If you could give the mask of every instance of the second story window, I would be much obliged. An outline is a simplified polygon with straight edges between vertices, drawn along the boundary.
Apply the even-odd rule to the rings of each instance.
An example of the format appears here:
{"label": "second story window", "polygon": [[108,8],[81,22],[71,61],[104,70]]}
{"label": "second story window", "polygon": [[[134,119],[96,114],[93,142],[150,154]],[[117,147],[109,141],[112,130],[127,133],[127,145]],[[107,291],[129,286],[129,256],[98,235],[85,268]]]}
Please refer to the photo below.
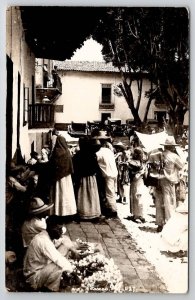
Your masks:
{"label": "second story window", "polygon": [[110,104],[111,102],[111,84],[102,84],[102,96],[101,103],[104,104]]}

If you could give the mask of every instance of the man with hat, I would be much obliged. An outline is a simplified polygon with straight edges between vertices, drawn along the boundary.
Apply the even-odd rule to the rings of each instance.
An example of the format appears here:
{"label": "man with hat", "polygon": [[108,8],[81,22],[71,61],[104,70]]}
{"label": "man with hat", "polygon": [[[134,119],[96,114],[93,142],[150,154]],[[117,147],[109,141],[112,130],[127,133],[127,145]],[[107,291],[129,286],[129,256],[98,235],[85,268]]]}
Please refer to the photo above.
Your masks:
{"label": "man with hat", "polygon": [[24,247],[28,247],[31,241],[34,237],[37,234],[46,229],[46,224],[45,217],[49,214],[49,210],[53,207],[53,203],[49,205],[45,204],[40,198],[36,197],[34,197],[31,201],[29,206],[28,215],[29,213],[27,220],[23,223],[22,228],[22,233],[23,243]]}
{"label": "man with hat", "polygon": [[115,192],[116,188],[116,183],[118,172],[113,151],[106,147],[105,143],[105,140],[109,140],[111,138],[110,137],[103,134],[100,134],[94,137],[94,138],[100,141],[101,145],[100,151],[96,152],[97,160],[99,166],[101,171],[102,177],[104,178],[105,188],[106,207],[107,212],[102,213],[110,217],[117,217],[116,196]]}
{"label": "man with hat", "polygon": [[73,273],[74,268],[69,261],[55,246],[53,241],[60,239],[63,232],[63,225],[59,224],[59,217],[55,215],[51,215],[46,220],[46,230],[43,230],[34,237],[31,242],[27,249],[26,254],[24,260],[24,266],[23,271],[26,282],[30,287],[34,291],[49,291],[58,292],[60,287],[61,279],[65,274],[69,274]]}
{"label": "man with hat", "polygon": [[[28,247],[35,236],[46,229],[47,227],[46,222],[46,218],[49,214],[49,210],[53,207],[54,204],[50,204],[48,205],[43,202],[42,199],[38,198],[39,197],[34,197],[31,201],[29,207],[29,212],[28,210],[29,215],[27,219],[22,226],[22,234],[24,249]],[[68,257],[70,251],[72,255],[77,256],[78,252],[78,250],[77,252],[79,246],[76,242],[72,242],[69,237],[65,235],[66,229],[63,225],[62,230],[62,235],[60,238],[53,240],[53,242],[55,246],[64,256]],[[57,216],[56,219],[60,225],[61,224],[60,217],[57,219]]]}
{"label": "man with hat", "polygon": [[[162,205],[164,208],[164,223],[167,222],[175,211],[176,207],[176,201],[175,186],[179,181],[179,172],[182,168],[184,164],[180,157],[175,153],[175,148],[176,144],[173,136],[168,136],[164,144],[161,144],[164,146],[164,150],[162,154],[163,166],[163,170],[164,178],[159,179],[159,185],[161,190],[162,198]],[[158,228],[158,232],[162,230],[162,225],[161,228]]]}

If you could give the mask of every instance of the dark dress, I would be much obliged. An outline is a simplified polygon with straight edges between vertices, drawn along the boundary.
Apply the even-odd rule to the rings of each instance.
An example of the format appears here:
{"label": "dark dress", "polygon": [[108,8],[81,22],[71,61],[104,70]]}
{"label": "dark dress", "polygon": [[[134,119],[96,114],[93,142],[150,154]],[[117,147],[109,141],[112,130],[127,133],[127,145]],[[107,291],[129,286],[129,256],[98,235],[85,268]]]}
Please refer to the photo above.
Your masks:
{"label": "dark dress", "polygon": [[96,174],[99,167],[96,158],[95,153],[90,152],[90,150],[83,149],[77,152],[73,158],[74,172],[74,185],[77,204],[77,211],[79,216],[84,219],[91,219],[99,217],[101,214],[99,197],[97,183],[96,178]]}
{"label": "dark dress", "polygon": [[51,189],[50,198],[51,202],[54,202],[54,211],[53,211],[56,215],[63,216],[68,216],[76,214],[76,205],[73,186],[72,179],[73,167],[72,160],[65,138],[62,136],[57,136],[55,146],[50,158],[49,163],[50,168],[51,172],[51,184],[52,182]]}

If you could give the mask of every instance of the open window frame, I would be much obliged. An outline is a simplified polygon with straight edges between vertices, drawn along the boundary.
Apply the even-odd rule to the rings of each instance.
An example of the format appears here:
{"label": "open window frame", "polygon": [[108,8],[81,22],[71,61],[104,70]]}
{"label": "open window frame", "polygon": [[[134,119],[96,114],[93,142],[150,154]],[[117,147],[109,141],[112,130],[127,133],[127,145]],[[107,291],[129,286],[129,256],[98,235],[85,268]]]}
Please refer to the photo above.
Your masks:
{"label": "open window frame", "polygon": [[23,109],[23,126],[25,126],[28,122],[28,114],[29,98],[29,87],[25,87],[24,85],[24,101],[23,106],[24,104]]}

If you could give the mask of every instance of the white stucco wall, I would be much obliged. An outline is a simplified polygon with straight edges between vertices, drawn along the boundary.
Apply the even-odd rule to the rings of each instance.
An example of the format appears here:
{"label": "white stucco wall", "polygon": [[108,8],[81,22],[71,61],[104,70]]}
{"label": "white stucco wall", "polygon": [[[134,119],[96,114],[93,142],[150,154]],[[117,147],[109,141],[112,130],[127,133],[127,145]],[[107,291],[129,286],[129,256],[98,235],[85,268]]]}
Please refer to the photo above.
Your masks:
{"label": "white stucco wall", "polygon": [[48,59],[40,58],[36,58],[35,65],[35,75],[36,87],[43,88],[43,67],[45,63],[47,66],[48,74],[50,81],[48,81],[48,87],[52,87],[53,80],[51,72],[53,68],[53,61]]}
{"label": "white stucco wall", "polygon": [[[6,52],[9,57],[13,63],[13,123],[12,146],[12,157],[16,151],[17,143],[17,114],[19,108],[20,111],[20,144],[23,156],[28,160],[30,153],[30,145],[28,135],[28,124],[24,125],[23,122],[23,112],[24,96],[23,89],[24,91],[24,86],[29,88],[29,104],[32,100],[32,76],[34,76],[35,63],[35,59],[34,55],[30,50],[28,46],[25,41],[25,37],[21,19],[20,11],[18,7],[9,7],[7,11],[6,20]],[[20,109],[18,106],[18,72],[21,77],[20,100]]]}
{"label": "white stucco wall", "polygon": [[[118,118],[122,119],[122,122],[125,123],[126,119],[133,118],[130,110],[124,98],[114,95],[113,91],[114,85],[121,83],[120,74],[116,73],[90,72],[66,71],[58,71],[60,77],[62,82],[62,94],[56,102],[57,105],[63,105],[64,107],[63,113],[55,113],[55,123],[69,123],[72,121],[79,122],[83,122],[97,120],[101,120],[101,113],[111,113],[111,118]],[[114,110],[99,110],[99,103],[101,103],[101,97],[102,85],[100,84],[112,84],[112,101],[115,106]],[[140,114],[141,118],[143,118],[147,101],[145,98],[145,91],[150,88],[149,82],[145,79],[143,87],[142,98],[140,110]],[[136,82],[133,82],[132,88],[136,100],[137,98],[137,89]],[[152,109],[147,117],[152,119]]]}

